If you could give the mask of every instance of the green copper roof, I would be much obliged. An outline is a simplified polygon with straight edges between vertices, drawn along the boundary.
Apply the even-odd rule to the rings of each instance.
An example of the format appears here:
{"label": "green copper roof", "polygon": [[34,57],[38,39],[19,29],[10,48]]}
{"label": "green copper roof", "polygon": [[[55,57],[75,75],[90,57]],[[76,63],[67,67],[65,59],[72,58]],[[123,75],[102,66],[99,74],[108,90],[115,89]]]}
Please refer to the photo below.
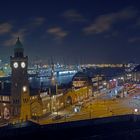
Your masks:
{"label": "green copper roof", "polygon": [[23,46],[19,38],[19,36],[16,42],[15,47],[16,48],[23,48]]}

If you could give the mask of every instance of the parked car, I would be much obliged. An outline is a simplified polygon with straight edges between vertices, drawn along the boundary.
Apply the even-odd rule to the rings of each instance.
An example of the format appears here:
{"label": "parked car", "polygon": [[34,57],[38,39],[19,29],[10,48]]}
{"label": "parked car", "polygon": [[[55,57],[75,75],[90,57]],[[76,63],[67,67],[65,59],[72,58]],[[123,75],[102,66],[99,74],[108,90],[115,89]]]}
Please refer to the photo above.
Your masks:
{"label": "parked car", "polygon": [[61,115],[57,115],[53,117],[52,120],[58,120],[64,117]]}

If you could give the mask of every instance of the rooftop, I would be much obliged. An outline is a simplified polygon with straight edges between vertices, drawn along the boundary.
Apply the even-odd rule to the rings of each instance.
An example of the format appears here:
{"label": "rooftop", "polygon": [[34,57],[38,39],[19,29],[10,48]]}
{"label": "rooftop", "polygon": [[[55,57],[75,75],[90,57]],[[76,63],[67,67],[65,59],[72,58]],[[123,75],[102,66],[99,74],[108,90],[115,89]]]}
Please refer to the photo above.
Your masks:
{"label": "rooftop", "polygon": [[18,36],[15,46],[15,50],[17,48],[23,48],[23,46]]}

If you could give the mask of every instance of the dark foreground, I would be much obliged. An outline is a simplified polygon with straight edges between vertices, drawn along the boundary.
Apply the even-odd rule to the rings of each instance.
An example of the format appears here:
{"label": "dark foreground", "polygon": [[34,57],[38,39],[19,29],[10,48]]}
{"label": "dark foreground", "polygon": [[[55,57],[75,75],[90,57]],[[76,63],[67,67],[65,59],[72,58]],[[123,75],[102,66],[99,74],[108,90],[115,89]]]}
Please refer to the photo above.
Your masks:
{"label": "dark foreground", "polygon": [[[24,140],[28,139],[47,140],[54,140],[52,139],[59,140],[85,140],[89,139],[100,140],[117,140],[115,139],[131,140],[140,139],[140,116],[138,115],[123,115],[125,116],[120,116],[112,117],[97,119],[80,121],[63,123],[59,124],[45,125],[42,126],[28,122],[28,126],[22,126],[24,127],[16,126],[18,127],[12,126],[8,126],[1,128],[0,129],[0,140],[4,140],[8,139],[13,140],[19,139],[18,140],[24,139]],[[22,124],[25,125],[27,124]]]}

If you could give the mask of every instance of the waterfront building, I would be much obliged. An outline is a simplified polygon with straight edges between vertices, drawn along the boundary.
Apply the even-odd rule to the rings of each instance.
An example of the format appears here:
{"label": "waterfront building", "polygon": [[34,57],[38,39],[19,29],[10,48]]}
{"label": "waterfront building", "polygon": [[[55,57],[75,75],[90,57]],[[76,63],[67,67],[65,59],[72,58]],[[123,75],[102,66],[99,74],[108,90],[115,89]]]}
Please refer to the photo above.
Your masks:
{"label": "waterfront building", "polygon": [[75,74],[72,80],[72,84],[74,88],[80,88],[86,86],[88,86],[90,83],[91,82],[89,77],[84,73],[83,72],[79,72]]}
{"label": "waterfront building", "polygon": [[136,83],[140,83],[140,65],[136,66],[132,71],[132,73],[131,71],[128,75],[127,73],[127,78],[129,78],[129,80]]}
{"label": "waterfront building", "polygon": [[3,119],[9,120],[9,118],[12,122],[15,121],[22,121],[29,120],[33,115],[38,116],[42,115],[42,103],[40,99],[39,90],[30,90],[27,71],[28,67],[28,56],[24,56],[24,49],[18,37],[14,50],[14,56],[11,56],[10,59],[10,64],[12,72],[11,75],[11,82],[3,81],[0,82],[0,120]]}
{"label": "waterfront building", "polygon": [[24,49],[18,37],[14,50],[14,56],[10,56],[10,64],[12,72],[11,75],[11,83],[6,81],[4,82],[0,82],[0,121],[5,120],[14,122],[25,121],[31,119],[38,118],[49,113],[52,113],[53,111],[57,111],[60,109],[64,108],[65,106],[74,104],[83,101],[91,96],[92,96],[92,90],[90,84],[90,80],[88,76],[83,73],[79,72],[73,77],[73,84],[74,88],[72,89],[68,89],[67,88],[65,92],[58,93],[58,89],[56,87],[56,93],[52,95],[52,91],[51,90],[47,91],[47,90],[43,92],[39,89],[31,89],[31,87],[29,87],[28,75],[27,71],[28,67],[28,56],[24,56]]}
{"label": "waterfront building", "polygon": [[95,75],[95,76],[91,78],[92,82],[92,84],[94,92],[101,92],[99,91],[106,87],[106,81],[104,75]]}

